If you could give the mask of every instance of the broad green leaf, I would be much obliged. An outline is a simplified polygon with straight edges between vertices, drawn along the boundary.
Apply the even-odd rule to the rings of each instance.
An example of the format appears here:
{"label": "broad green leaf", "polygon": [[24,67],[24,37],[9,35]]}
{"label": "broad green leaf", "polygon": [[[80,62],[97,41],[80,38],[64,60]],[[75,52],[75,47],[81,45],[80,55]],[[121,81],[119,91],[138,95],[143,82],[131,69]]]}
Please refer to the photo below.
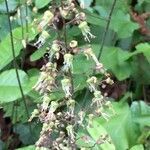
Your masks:
{"label": "broad green leaf", "polygon": [[[92,136],[91,138],[87,131],[80,128],[79,128],[77,136],[78,141],[77,139],[76,144],[79,145],[77,146],[81,148],[82,147],[86,147],[87,150],[88,150],[92,149],[89,147],[92,147],[95,143],[94,139],[92,139]],[[96,145],[95,145],[93,150],[97,150],[100,148]]]}
{"label": "broad green leaf", "polygon": [[[110,24],[110,29],[115,31],[117,34],[119,38],[124,38],[131,37],[133,33],[133,31],[139,28],[138,24],[135,23],[131,21],[129,13],[129,4],[128,6],[127,1],[122,0],[118,0],[120,1],[117,1],[114,9],[113,12]],[[113,1],[107,0],[99,0],[101,1],[96,1],[97,4],[95,8],[96,10],[102,18],[104,18],[108,19],[109,14],[112,6]],[[103,26],[106,26],[104,23]],[[95,23],[97,22],[92,22]]]}
{"label": "broad green leaf", "polygon": [[87,77],[82,74],[74,74],[73,77],[74,86],[75,92],[81,90],[87,86],[86,79],[87,81]]}
{"label": "broad green leaf", "polygon": [[150,68],[150,64],[146,59],[144,56],[140,55],[136,55],[136,57],[133,57],[132,61],[133,60],[131,64],[132,68],[132,76],[134,79],[138,84],[149,85],[150,81],[150,74],[149,72]]}
{"label": "broad green leaf", "polygon": [[40,124],[34,123],[30,124],[32,129],[32,132],[30,132],[29,124],[25,123],[24,124],[22,123],[18,123],[20,124],[15,124],[14,129],[13,127],[14,132],[18,134],[19,135],[19,139],[21,140],[23,144],[28,145],[33,144],[38,140],[41,128]]}
{"label": "broad green leaf", "polygon": [[141,53],[143,53],[144,57],[145,56],[149,63],[150,63],[150,44],[148,43],[142,43],[136,46],[136,51],[135,51],[131,54],[135,55]]}
{"label": "broad green leaf", "polygon": [[116,113],[116,115],[111,118],[108,122],[105,122],[100,119],[99,120],[99,125],[100,123],[103,127],[104,126],[108,133],[110,135],[113,142],[115,144],[116,150],[120,150],[120,149],[124,150],[127,149],[136,144],[137,137],[138,137],[140,133],[139,129],[133,121],[132,119],[131,112],[127,103],[114,103],[114,105],[113,106]]}
{"label": "broad green leaf", "polygon": [[145,102],[141,101],[138,102],[136,101],[132,103],[131,108],[132,113],[133,117],[133,121],[137,123],[143,128],[145,126],[150,126],[150,108]]}
{"label": "broad green leaf", "polygon": [[[0,103],[5,103],[15,101],[15,100],[20,98],[22,97],[20,91],[17,79],[15,70],[13,69],[11,70],[5,71],[0,74]],[[34,79],[33,81],[29,79],[27,75],[24,71],[20,70],[18,70],[21,84],[23,89],[24,94],[26,95],[28,92],[32,90],[32,87],[34,83],[33,84]]]}
{"label": "broad green leaf", "polygon": [[133,146],[130,150],[144,150],[144,149],[143,145],[140,144],[138,145]]}
{"label": "broad green leaf", "polygon": [[31,146],[28,146],[16,149],[17,150],[35,150],[36,149],[34,145],[29,145]]}
{"label": "broad green leaf", "polygon": [[105,47],[103,50],[101,60],[105,67],[108,69],[112,70],[112,71],[118,79],[119,80],[123,80],[129,77],[131,73],[131,68],[130,64],[127,60],[130,58],[131,54],[129,53],[128,52],[116,47]]}
{"label": "broad green leaf", "polygon": [[115,15],[113,15],[110,25],[111,30],[112,29],[118,34],[119,38],[126,38],[132,36],[133,31],[139,28],[138,24],[135,23],[130,20],[130,18],[129,14],[124,14],[123,11],[119,10],[118,11]]}
{"label": "broad green leaf", "polygon": [[[101,12],[105,10],[105,12],[107,15],[108,16],[110,12],[113,2],[114,1],[106,0],[99,0],[101,1],[97,0],[96,2],[96,6],[101,6],[102,8],[97,11],[101,14],[100,15],[104,14]],[[114,13],[112,14],[116,14],[118,10],[121,10],[125,13],[127,13],[129,9],[129,5],[128,5],[127,1],[121,0],[117,1],[116,2],[114,10]]]}
{"label": "broad green leaf", "polygon": [[44,7],[52,1],[53,0],[35,0],[35,6],[39,9],[43,8]]}
{"label": "broad green leaf", "polygon": [[92,60],[91,59],[87,60],[86,56],[84,54],[81,54],[74,56],[73,65],[73,73],[75,74],[79,74],[86,73],[86,75],[91,74],[94,68],[94,64]]}
{"label": "broad green leaf", "polygon": [[105,26],[106,24],[106,20],[104,20],[108,18],[100,19],[102,18],[98,15],[94,13],[92,13],[88,11],[83,11],[86,13],[87,21],[88,23],[99,26]]}
{"label": "broad green leaf", "polygon": [[[9,29],[8,20],[8,16],[3,14],[0,14],[0,34],[1,32],[0,37],[0,43],[9,33]],[[13,30],[17,25],[17,21],[16,20],[12,20],[11,23]]]}
{"label": "broad green leaf", "polygon": [[[18,101],[17,104],[11,103],[12,102],[8,103],[4,103],[2,106],[4,111],[5,112],[4,117],[9,117],[11,118],[11,122],[14,124],[18,123],[19,122],[24,123],[28,122],[28,116],[26,112],[26,107],[25,109],[24,101]],[[30,115],[33,111],[35,107],[36,106],[30,105],[28,105],[28,111]],[[12,116],[13,111],[17,113],[17,116],[15,117]]]}
{"label": "broad green leaf", "polygon": [[[4,68],[7,65],[13,60],[12,50],[10,38],[10,35],[6,35],[8,36],[4,39],[3,40],[0,44],[0,70]],[[22,40],[23,40],[22,37],[22,29],[23,28],[19,27],[13,30],[14,45],[15,53],[16,58],[20,53],[20,52],[23,47]],[[37,34],[37,30],[32,26],[29,26],[28,41],[29,39],[29,41],[34,39]],[[27,36],[26,34],[25,37]]]}
{"label": "broad green leaf", "polygon": [[30,60],[33,61],[35,61],[43,57],[46,52],[46,49],[47,45],[42,46],[39,50],[38,48],[30,57]]}
{"label": "broad green leaf", "polygon": [[[0,150],[2,150],[6,149],[6,145],[1,139],[0,141]],[[0,133],[1,135],[1,130]]]}
{"label": "broad green leaf", "polygon": [[101,139],[99,138],[102,136],[108,136],[108,139],[111,140],[111,145],[109,142],[105,142],[105,143],[99,145],[97,144],[100,149],[105,150],[109,150],[107,149],[114,150],[115,150],[115,147],[113,143],[112,145],[112,141],[108,135],[108,134],[104,127],[96,121],[93,121],[92,123],[92,127],[87,127],[87,130],[92,138],[94,138],[92,139],[96,142]]}
{"label": "broad green leaf", "polygon": [[149,3],[149,0],[138,0],[138,5],[140,5],[145,2]]}
{"label": "broad green leaf", "polygon": [[[17,9],[18,3],[16,0],[8,0],[8,5],[10,13],[11,12],[15,11],[16,7]],[[6,13],[7,12],[6,9],[5,1],[4,0],[1,4],[0,2],[0,12],[2,13]]]}

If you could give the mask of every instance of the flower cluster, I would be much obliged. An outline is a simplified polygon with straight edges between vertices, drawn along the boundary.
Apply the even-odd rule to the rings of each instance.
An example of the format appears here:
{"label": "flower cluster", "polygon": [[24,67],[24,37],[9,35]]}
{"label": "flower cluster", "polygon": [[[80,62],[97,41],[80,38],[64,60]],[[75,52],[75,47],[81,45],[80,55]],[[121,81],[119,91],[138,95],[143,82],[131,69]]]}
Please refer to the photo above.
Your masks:
{"label": "flower cluster", "polygon": [[[91,106],[94,106],[95,108],[95,115],[91,114],[90,113],[89,120],[93,120],[91,119],[95,116],[101,116],[106,120],[108,121],[111,116],[105,112],[106,109],[104,108],[109,107],[113,113],[114,116],[114,111],[112,106],[110,102],[111,101],[107,101],[107,97],[103,96],[100,90],[98,90],[99,82],[98,84],[98,79],[94,76],[92,76],[92,77],[87,80],[87,81],[89,88],[90,92],[93,92],[94,97],[93,97],[92,101]],[[113,84],[113,80],[110,79],[110,77],[106,77],[108,78],[104,80],[106,83],[111,85]]]}
{"label": "flower cluster", "polygon": [[[74,69],[73,64],[74,55],[76,55],[81,52],[81,48],[78,47],[78,42],[75,40],[69,41],[69,44],[66,39],[59,35],[57,39],[50,43],[49,50],[48,48],[49,58],[46,63],[41,69],[40,76],[36,84],[33,88],[41,94],[42,102],[41,104],[38,104],[38,108],[34,110],[29,120],[30,122],[36,116],[43,125],[40,135],[39,139],[36,143],[36,150],[42,150],[40,149],[50,150],[77,150],[76,139],[77,141],[76,132],[76,127],[82,127],[85,129],[92,126],[93,119],[98,116],[101,116],[107,120],[111,117],[105,112],[105,108],[109,108],[113,111],[110,101],[106,101],[106,97],[102,95],[99,89],[99,82],[97,77],[93,76],[87,80],[90,92],[92,92],[94,96],[92,99],[90,107],[95,109],[92,113],[87,112],[83,110],[77,111],[76,115],[76,101],[73,78]],[[95,37],[91,32],[87,22],[85,13],[78,11],[73,0],[62,1],[60,8],[53,7],[49,8],[52,10],[47,10],[44,14],[41,21],[38,26],[38,28],[41,33],[37,41],[34,45],[40,48],[45,42],[49,38],[49,33],[45,30],[49,27],[52,27],[53,29],[58,30],[55,26],[55,21],[59,22],[59,17],[57,17],[56,9],[59,10],[62,20],[66,21],[66,19],[72,20],[68,23],[73,23],[74,25],[78,25],[86,41],[90,42],[90,39]],[[99,61],[90,46],[89,46],[84,49],[83,53],[88,59],[92,59],[95,63],[95,70],[100,73],[107,77],[104,81],[108,84],[113,84],[113,82],[103,66]],[[61,83],[61,89],[64,93],[65,96],[59,100],[55,100],[50,97],[51,93],[58,89]],[[57,62],[61,55],[63,55],[63,62],[61,68],[57,66]],[[105,142],[104,137],[101,137],[99,141]]]}

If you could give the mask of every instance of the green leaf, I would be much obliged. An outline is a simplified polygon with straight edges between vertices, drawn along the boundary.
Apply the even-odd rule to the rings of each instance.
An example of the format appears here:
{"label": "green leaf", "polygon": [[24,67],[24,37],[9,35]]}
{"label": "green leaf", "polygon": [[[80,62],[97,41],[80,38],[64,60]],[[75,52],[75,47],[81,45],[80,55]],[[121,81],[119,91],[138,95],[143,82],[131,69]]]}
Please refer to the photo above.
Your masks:
{"label": "green leaf", "polygon": [[31,146],[28,146],[16,149],[17,150],[35,150],[37,148],[33,145],[29,145]]}
{"label": "green leaf", "polygon": [[148,106],[145,102],[141,101],[138,102],[136,101],[132,103],[131,108],[132,114],[134,118],[133,119],[134,122],[138,123],[141,127],[142,128],[144,128],[146,126],[150,126],[150,106]]}
{"label": "green leaf", "polygon": [[112,70],[112,71],[118,79],[119,80],[123,80],[129,77],[131,73],[131,68],[130,64],[127,60],[130,58],[131,54],[129,53],[128,52],[116,47],[105,47],[102,53],[102,55],[101,60],[105,67],[108,69]]}
{"label": "green leaf", "polygon": [[74,86],[75,92],[81,90],[86,87],[87,83],[86,84],[87,77],[82,74],[74,74],[73,77]]}
{"label": "green leaf", "polygon": [[19,139],[21,140],[23,144],[28,145],[33,144],[38,140],[41,128],[41,126],[39,124],[35,123],[30,124],[32,128],[32,132],[31,134],[29,124],[25,124],[19,123],[20,124],[16,124],[14,127],[14,132],[18,134],[19,135]]}
{"label": "green leaf", "polygon": [[137,145],[133,146],[130,150],[144,150],[144,148],[142,144]]}
{"label": "green leaf", "polygon": [[[93,138],[93,139],[96,143],[100,138],[100,137],[105,135],[106,137],[108,134],[104,127],[96,121],[93,121],[92,123],[92,127],[87,127],[87,130],[92,138]],[[109,150],[107,149],[114,150],[115,150],[115,148],[114,144],[111,143],[111,144],[107,142],[104,143],[99,145],[97,144],[98,145],[100,149],[105,150]],[[108,137],[111,141],[112,143],[112,141],[109,136]]]}
{"label": "green leaf", "polygon": [[136,55],[136,57],[133,57],[133,60],[131,64],[132,66],[132,75],[134,79],[138,84],[149,85],[150,83],[150,77],[148,69],[149,71],[150,69],[150,64],[146,59],[144,56],[140,55]]}
{"label": "green leaf", "polygon": [[[1,41],[8,35],[9,31],[8,18],[8,16],[3,14],[0,14],[0,34],[1,32],[0,37],[0,41]],[[14,20],[11,21],[12,28],[16,27],[17,26],[17,22]]]}
{"label": "green leaf", "polygon": [[[4,117],[10,117],[13,124],[15,124],[19,122],[24,123],[28,122],[28,115],[27,115],[25,106],[23,101],[18,101],[17,104],[16,103],[14,107],[14,103],[6,103],[2,105],[4,112],[5,112]],[[36,106],[30,105],[28,105],[28,111],[30,115],[33,111],[35,107]],[[17,116],[15,117],[12,116],[12,113],[13,111],[17,113]],[[15,106],[15,111],[14,109]]]}
{"label": "green leaf", "polygon": [[119,38],[126,38],[132,36],[133,31],[139,28],[138,24],[135,23],[130,20],[130,18],[129,14],[122,13],[124,12],[120,10],[118,10],[118,12],[114,15],[113,16],[111,21],[110,28],[114,30],[118,34]]}
{"label": "green leaf", "polygon": [[86,73],[86,75],[91,74],[92,73],[94,64],[92,60],[87,60],[86,56],[83,54],[79,54],[74,56],[73,65],[73,73],[76,74],[81,74]]}
{"label": "green leaf", "polygon": [[[15,101],[15,100],[20,98],[22,97],[20,91],[17,79],[15,70],[13,69],[11,70],[9,70],[1,73],[0,76],[0,103],[5,103]],[[27,75],[24,71],[20,70],[18,70],[21,84],[23,89],[23,91],[25,95],[30,91],[32,90],[33,82],[31,82]]]}
{"label": "green leaf", "polygon": [[[131,21],[129,13],[129,6],[127,2],[123,0],[119,0],[118,2],[117,0],[115,7],[113,11],[111,20],[110,25],[110,29],[115,31],[117,34],[119,38],[124,38],[131,37],[133,33],[133,31],[139,28],[138,24]],[[104,18],[108,19],[108,18],[111,8],[113,1],[107,0],[99,0],[101,1],[96,1],[96,7],[94,7],[95,9],[99,14],[102,18]],[[93,24],[97,23],[96,19],[94,23],[90,22]],[[106,26],[104,22],[102,25],[102,26]],[[101,26],[100,22],[99,20],[99,25]]]}
{"label": "green leaf", "polygon": [[43,0],[45,1],[41,0],[35,0],[35,6],[39,9],[43,8],[44,7],[49,4],[52,0]]}
{"label": "green leaf", "polygon": [[83,11],[86,13],[87,21],[88,23],[99,26],[105,26],[106,24],[106,20],[101,19],[100,16],[94,13],[90,14],[92,13],[90,12],[86,10],[87,11]]}
{"label": "green leaf", "polygon": [[140,53],[143,53],[144,57],[145,56],[149,63],[150,63],[150,44],[148,43],[142,43],[136,46],[136,51],[135,51],[131,54],[136,55]]}
{"label": "green leaf", "polygon": [[115,143],[116,150],[123,150],[127,149],[136,144],[137,137],[138,137],[140,133],[139,129],[133,121],[132,119],[131,112],[127,103],[114,103],[113,106],[116,113],[116,115],[115,115],[107,122],[102,121],[102,119],[99,119],[99,124],[100,124],[105,127],[105,128],[111,137],[113,141],[114,145]]}
{"label": "green leaf", "polygon": [[[8,36],[4,39],[3,40],[0,44],[0,70],[4,68],[7,65],[13,60],[12,50],[10,38],[10,35],[6,35]],[[17,57],[20,53],[21,49],[23,48],[22,39],[22,29],[23,28],[19,27],[13,30],[14,44],[15,56]],[[29,30],[28,39],[29,41],[34,39],[38,32],[36,30],[33,26],[29,26]],[[27,36],[26,34],[25,37]]]}
{"label": "green leaf", "polygon": [[[8,0],[8,5],[10,13],[11,12],[15,11],[16,7],[18,6],[18,2],[15,0]],[[0,5],[0,12],[2,13],[6,13],[7,12],[6,7],[5,1],[3,1]]]}

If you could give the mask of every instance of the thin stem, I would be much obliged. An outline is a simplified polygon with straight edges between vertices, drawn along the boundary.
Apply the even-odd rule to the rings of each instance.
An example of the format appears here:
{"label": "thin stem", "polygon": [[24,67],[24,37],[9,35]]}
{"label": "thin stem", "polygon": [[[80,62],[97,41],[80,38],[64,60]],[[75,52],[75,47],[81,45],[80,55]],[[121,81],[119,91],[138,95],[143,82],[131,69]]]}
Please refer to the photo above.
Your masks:
{"label": "thin stem", "polygon": [[98,57],[98,61],[100,59],[103,49],[106,38],[107,33],[109,28],[110,23],[113,12],[113,11],[115,7],[116,1],[118,0],[114,0],[110,11],[107,23],[103,36],[101,45]]}
{"label": "thin stem", "polygon": [[[15,70],[18,83],[21,95],[24,103],[26,112],[28,118],[29,120],[29,114],[27,106],[25,97],[21,83],[19,74],[17,66],[16,56],[15,55],[15,51],[13,37],[12,28],[10,20],[10,15],[9,11],[8,4],[7,0],[5,0],[5,3],[8,16],[8,21],[10,33],[11,46],[12,50],[13,59],[13,63]],[[31,125],[30,127],[30,132],[31,130]]]}
{"label": "thin stem", "polygon": [[[68,48],[67,44],[68,46],[67,39],[66,24],[64,17],[63,19],[64,29],[63,27],[64,31],[64,39],[66,51],[66,54],[68,52]],[[70,68],[68,72],[68,77],[70,78],[71,84],[71,93],[73,97],[74,91],[73,76]],[[72,150],[76,150],[77,148],[76,149],[76,145],[75,141],[72,141],[71,136],[70,138],[68,134],[70,147]],[[71,122],[72,126],[74,124],[72,120]],[[62,0],[61,1],[61,5],[63,5],[63,4]]]}
{"label": "thin stem", "polygon": [[29,30],[28,23],[28,8],[27,1],[25,1],[25,5],[26,15],[26,20],[25,18],[26,24],[26,32],[27,36],[26,39],[28,43],[28,34]]}
{"label": "thin stem", "polygon": [[145,87],[143,84],[143,97],[145,102],[147,102],[147,99]]}
{"label": "thin stem", "polygon": [[19,3],[19,7],[20,15],[19,13],[20,17],[19,15],[21,24],[22,32],[22,39],[24,39],[24,33],[23,24],[22,13],[21,8],[21,4],[20,0],[18,1]]}
{"label": "thin stem", "polygon": [[[22,30],[22,40],[24,40],[25,36],[24,36],[24,24],[23,24],[23,16],[22,16],[22,10],[21,10],[21,7],[22,6],[20,0],[18,2],[19,2],[19,6],[20,7],[19,10],[20,10],[20,22],[21,22],[21,30]],[[24,53],[23,54],[22,60],[21,60],[22,62],[21,62],[21,68],[23,68],[24,62],[25,61],[25,48],[23,48],[24,51],[23,51]],[[25,42],[27,42],[25,41]],[[26,44],[26,43],[25,43]]]}

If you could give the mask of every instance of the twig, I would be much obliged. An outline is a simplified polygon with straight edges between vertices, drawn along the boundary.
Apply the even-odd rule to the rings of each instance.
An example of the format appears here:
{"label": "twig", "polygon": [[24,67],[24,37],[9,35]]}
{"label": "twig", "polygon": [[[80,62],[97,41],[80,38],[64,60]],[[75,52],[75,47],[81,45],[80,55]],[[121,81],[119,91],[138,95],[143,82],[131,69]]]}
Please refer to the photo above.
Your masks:
{"label": "twig", "polygon": [[104,45],[106,38],[106,37],[109,27],[111,19],[115,5],[117,0],[114,0],[110,11],[107,23],[103,36],[101,45],[98,57],[98,61],[100,59]]}

